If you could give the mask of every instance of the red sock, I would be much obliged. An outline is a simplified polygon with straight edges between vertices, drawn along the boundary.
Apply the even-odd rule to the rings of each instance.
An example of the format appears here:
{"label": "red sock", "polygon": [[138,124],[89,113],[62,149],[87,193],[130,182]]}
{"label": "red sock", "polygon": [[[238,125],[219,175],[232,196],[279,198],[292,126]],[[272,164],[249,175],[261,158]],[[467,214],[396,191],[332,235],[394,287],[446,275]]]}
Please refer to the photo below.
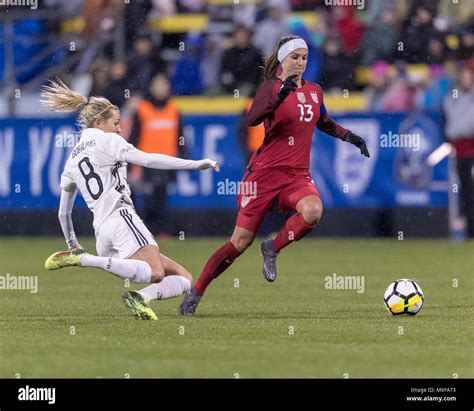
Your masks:
{"label": "red sock", "polygon": [[229,240],[223,246],[216,251],[214,253],[209,259],[202,272],[194,287],[198,293],[204,293],[211,281],[216,278],[230,266],[234,261],[241,254]]}
{"label": "red sock", "polygon": [[277,251],[279,251],[285,247],[293,241],[297,241],[302,238],[313,229],[316,225],[311,225],[306,222],[300,213],[296,213],[288,219],[282,228],[278,233],[274,241],[274,244]]}

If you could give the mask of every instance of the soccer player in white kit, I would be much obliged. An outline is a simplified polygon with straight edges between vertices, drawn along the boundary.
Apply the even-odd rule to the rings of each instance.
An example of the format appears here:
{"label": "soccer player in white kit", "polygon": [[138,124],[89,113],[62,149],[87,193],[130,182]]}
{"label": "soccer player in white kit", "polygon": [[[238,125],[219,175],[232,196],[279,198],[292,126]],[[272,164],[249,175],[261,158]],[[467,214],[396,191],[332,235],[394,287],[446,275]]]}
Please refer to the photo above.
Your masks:
{"label": "soccer player in white kit", "polygon": [[[135,211],[127,181],[127,162],[150,168],[172,170],[204,170],[210,168],[220,171],[217,162],[207,159],[196,161],[182,159],[160,154],[151,154],[140,151],[120,136],[120,110],[104,97],[86,97],[69,89],[60,79],[45,87],[42,96],[42,104],[57,111],[73,112],[80,111],[79,122],[82,129],[81,138],[71,152],[61,176],[61,196],[58,216],[69,250],[55,253],[45,261],[45,268],[51,270],[72,266],[101,268],[123,279],[141,283],[155,283],[139,291],[126,291],[122,297],[125,304],[138,319],[157,320],[156,316],[149,304],[150,300],[172,298],[187,292],[191,288],[192,276],[185,268],[161,253],[154,238]],[[93,222],[98,256],[85,253],[76,237],[71,216],[73,205],[79,190],[94,216]]]}

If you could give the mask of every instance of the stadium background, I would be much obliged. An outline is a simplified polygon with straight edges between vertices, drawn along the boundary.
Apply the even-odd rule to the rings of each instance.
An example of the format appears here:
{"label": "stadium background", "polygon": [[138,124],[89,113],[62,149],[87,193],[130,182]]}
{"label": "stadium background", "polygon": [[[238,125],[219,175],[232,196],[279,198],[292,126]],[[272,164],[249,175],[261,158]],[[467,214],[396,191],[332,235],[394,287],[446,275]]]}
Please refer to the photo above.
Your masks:
{"label": "stadium background", "polygon": [[[190,235],[228,235],[235,221],[235,193],[217,194],[218,182],[238,182],[245,168],[245,151],[239,138],[239,121],[259,81],[258,68],[238,53],[224,53],[237,42],[235,31],[251,29],[249,43],[265,57],[282,34],[299,34],[310,44],[310,57],[304,78],[322,84],[329,114],[367,139],[372,158],[366,162],[342,143],[325,136],[315,137],[312,159],[312,173],[323,199],[325,215],[320,226],[312,235],[327,236],[380,235],[396,237],[400,231],[410,236],[462,237],[463,220],[458,218],[458,194],[450,200],[448,194],[457,177],[446,157],[433,166],[427,163],[428,155],[445,140],[443,125],[443,101],[455,87],[460,64],[472,64],[474,37],[473,2],[405,1],[368,1],[350,6],[336,6],[321,0],[232,1],[228,0],[151,1],[67,1],[44,0],[35,9],[25,6],[1,6],[0,51],[0,145],[0,207],[3,219],[0,234],[60,234],[56,213],[59,191],[58,184],[62,166],[74,144],[75,120],[43,110],[38,103],[40,86],[57,75],[86,95],[105,95],[121,106],[123,134],[127,137],[133,125],[134,112],[155,74],[165,72],[170,78],[174,99],[182,114],[189,158],[209,157],[218,159],[222,166],[221,174],[178,171],[175,183],[169,187],[170,229],[173,235],[183,231]],[[421,137],[421,149],[382,146],[381,135],[415,133]],[[77,235],[92,234],[91,215],[79,199],[74,210]],[[263,224],[263,234],[274,231],[282,220],[278,216]],[[141,207],[140,194],[136,204]]]}
{"label": "stadium background", "polygon": [[[361,8],[322,1],[146,0],[38,0],[38,7],[0,5],[0,377],[5,378],[135,378],[146,377],[239,378],[298,377],[342,379],[377,378],[473,378],[472,333],[473,258],[472,241],[459,242],[464,236],[459,215],[459,193],[449,189],[458,182],[452,159],[443,148],[435,157],[429,154],[445,141],[443,100],[454,98],[460,66],[470,67],[474,44],[473,1],[366,0]],[[134,112],[153,75],[162,71],[170,75],[174,100],[181,111],[189,158],[211,157],[220,160],[222,172],[179,172],[169,194],[171,236],[158,239],[162,252],[186,267],[196,280],[210,255],[231,232],[235,219],[236,199],[231,190],[220,196],[218,182],[239,182],[248,151],[239,131],[243,115],[258,80],[255,59],[239,59],[240,51],[224,54],[234,44],[233,30],[242,24],[253,29],[253,43],[266,54],[281,34],[298,33],[310,44],[310,59],[305,77],[323,85],[328,113],[366,139],[372,157],[365,160],[353,146],[317,133],[312,152],[312,172],[326,205],[321,225],[309,237],[287,248],[278,258],[278,280],[271,285],[262,278],[258,241],[211,285],[193,318],[177,316],[180,298],[151,303],[159,318],[157,322],[136,321],[123,306],[120,295],[141,284],[128,284],[103,271],[76,267],[55,271],[44,270],[45,257],[66,247],[57,218],[59,178],[64,161],[77,139],[74,117],[43,110],[38,102],[41,85],[58,76],[84,95],[105,95],[121,106],[123,134],[128,137],[133,129]],[[417,281],[426,295],[425,307],[416,317],[393,317],[385,311],[382,295],[389,283],[401,277]],[[93,254],[95,247],[90,213],[78,197],[72,217],[80,243]],[[420,135],[420,148],[385,146],[381,137],[405,133]],[[327,285],[327,277],[365,279],[364,291]],[[36,278],[37,290],[8,288],[7,278]],[[274,231],[282,224],[282,215],[274,214],[262,226],[263,236]],[[94,397],[138,400],[144,392],[131,395],[128,389]],[[374,388],[369,386],[364,394],[331,396],[333,404],[340,398],[372,400]],[[383,409],[390,409],[397,399],[397,392],[383,399]],[[327,395],[323,388],[304,389],[304,395]],[[462,124],[472,106],[456,112]],[[289,395],[287,390],[271,390],[274,399]],[[136,191],[138,212],[144,203]],[[69,400],[62,390],[57,402]]]}

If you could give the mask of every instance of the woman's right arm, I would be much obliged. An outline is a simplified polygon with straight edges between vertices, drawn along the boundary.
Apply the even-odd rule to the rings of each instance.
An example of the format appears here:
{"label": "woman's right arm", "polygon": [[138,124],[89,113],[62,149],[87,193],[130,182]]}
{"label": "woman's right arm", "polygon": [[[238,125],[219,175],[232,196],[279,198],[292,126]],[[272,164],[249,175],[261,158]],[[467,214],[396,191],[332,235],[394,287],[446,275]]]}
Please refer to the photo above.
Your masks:
{"label": "woman's right arm", "polygon": [[278,92],[274,91],[275,85],[275,81],[265,81],[259,88],[254,98],[253,103],[247,115],[247,124],[250,126],[255,126],[260,124],[279,107],[282,101],[278,94]]}
{"label": "woman's right arm", "polygon": [[215,161],[208,159],[193,161],[195,160],[187,160],[162,154],[154,153],[147,153],[135,148],[131,148],[126,152],[125,157],[126,162],[139,165],[144,167],[163,170],[204,170],[212,167],[217,173],[219,170],[219,164]]}

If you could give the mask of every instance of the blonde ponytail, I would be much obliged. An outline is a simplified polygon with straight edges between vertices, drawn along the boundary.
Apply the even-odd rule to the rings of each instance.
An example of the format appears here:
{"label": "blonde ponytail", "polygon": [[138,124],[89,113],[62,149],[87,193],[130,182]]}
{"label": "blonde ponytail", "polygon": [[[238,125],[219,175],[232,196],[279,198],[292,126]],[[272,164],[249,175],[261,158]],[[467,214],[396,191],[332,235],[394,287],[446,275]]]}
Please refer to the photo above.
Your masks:
{"label": "blonde ponytail", "polygon": [[95,127],[95,123],[97,119],[105,121],[113,115],[113,110],[119,110],[117,106],[112,104],[109,100],[103,97],[91,97],[90,99],[70,89],[61,79],[57,78],[56,80],[50,80],[50,85],[44,86],[41,94],[42,100],[40,100],[42,105],[54,111],[71,112],[75,112],[80,111],[79,116],[79,123],[81,128],[90,128]]}

